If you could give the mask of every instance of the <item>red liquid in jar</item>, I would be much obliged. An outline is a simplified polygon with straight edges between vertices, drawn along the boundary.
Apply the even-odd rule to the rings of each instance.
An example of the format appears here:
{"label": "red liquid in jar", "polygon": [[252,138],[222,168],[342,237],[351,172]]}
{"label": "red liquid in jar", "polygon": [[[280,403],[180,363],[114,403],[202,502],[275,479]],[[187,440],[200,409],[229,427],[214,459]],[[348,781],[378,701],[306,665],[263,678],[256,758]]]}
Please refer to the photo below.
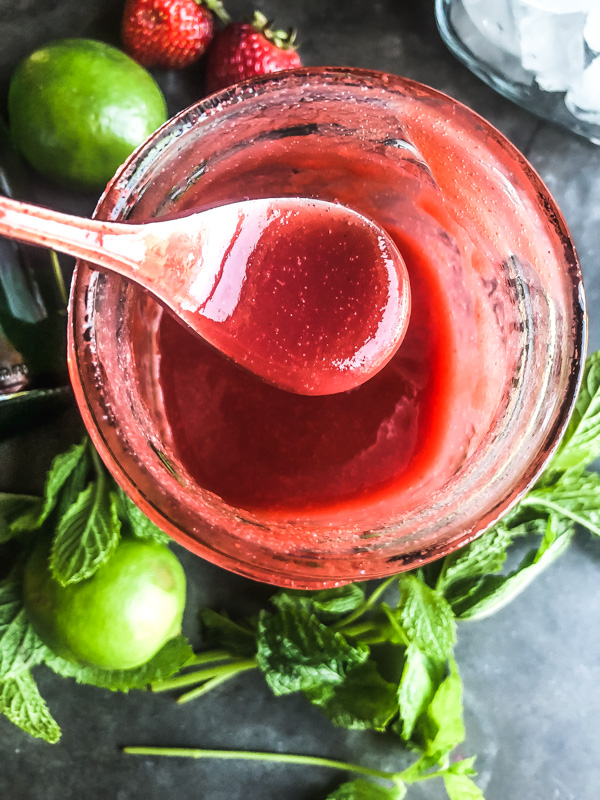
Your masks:
{"label": "red liquid in jar", "polygon": [[[164,416],[169,430],[170,446],[190,478],[201,488],[219,496],[225,503],[273,520],[349,520],[398,518],[426,502],[466,459],[487,428],[503,386],[502,350],[497,347],[491,313],[486,304],[474,308],[469,283],[481,281],[475,270],[464,270],[457,242],[465,233],[446,213],[436,187],[413,161],[396,164],[394,147],[357,159],[352,151],[320,154],[297,139],[288,151],[287,142],[270,142],[270,152],[243,153],[243,163],[234,159],[229,171],[216,169],[213,182],[208,174],[195,195],[192,191],[176,211],[238,201],[240,186],[252,188],[251,196],[306,195],[313,191],[319,198],[349,205],[381,224],[396,243],[406,265],[411,289],[411,314],[405,338],[387,365],[363,385],[340,394],[316,397],[298,396],[270,386],[235,366],[164,314],[157,333],[158,371]],[[477,337],[476,327],[490,328],[490,336],[483,340]],[[481,374],[480,364],[489,358],[492,369]],[[418,192],[410,193],[418,181]]]}
{"label": "red liquid in jar", "polygon": [[390,364],[363,385],[345,393],[319,397],[302,397],[269,386],[239,368],[189,333],[168,315],[163,316],[160,330],[161,380],[165,408],[178,454],[197,483],[233,505],[254,510],[267,509],[287,515],[309,510],[317,511],[378,496],[419,480],[435,459],[445,417],[444,405],[436,401],[444,394],[451,357],[452,337],[446,335],[447,313],[445,297],[417,251],[404,241],[401,246],[410,276],[413,309],[406,337]]}

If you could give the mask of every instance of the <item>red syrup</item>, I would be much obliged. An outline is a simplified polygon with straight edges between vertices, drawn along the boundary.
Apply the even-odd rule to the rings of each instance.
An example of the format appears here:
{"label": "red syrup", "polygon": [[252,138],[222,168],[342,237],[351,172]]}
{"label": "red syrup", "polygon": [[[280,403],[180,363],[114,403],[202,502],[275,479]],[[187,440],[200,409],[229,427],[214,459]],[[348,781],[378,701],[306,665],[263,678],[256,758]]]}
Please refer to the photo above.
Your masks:
{"label": "red syrup", "polygon": [[287,208],[283,199],[279,208],[241,212],[229,235],[218,232],[218,247],[202,252],[203,267],[190,285],[191,293],[182,303],[185,312],[183,319],[202,333],[202,337],[241,366],[279,388],[305,395],[327,395],[357,387],[382,368],[395,353],[404,335],[410,312],[410,291],[404,263],[392,241],[383,230],[339,205],[318,205],[307,201]]}
{"label": "red syrup", "polygon": [[[170,427],[175,450],[193,480],[231,505],[284,518],[340,511],[372,502],[385,505],[389,500],[398,512],[399,494],[405,493],[406,508],[416,499],[411,489],[422,489],[426,479],[447,468],[447,459],[439,458],[447,443],[447,409],[443,399],[452,392],[455,339],[451,332],[450,311],[438,274],[411,238],[397,231],[393,235],[404,258],[410,281],[413,308],[404,341],[389,363],[365,384],[346,392],[317,397],[301,396],[270,386],[240,368],[189,333],[166,313],[162,316],[158,336],[160,381],[166,417]],[[293,323],[285,333],[293,337]]]}

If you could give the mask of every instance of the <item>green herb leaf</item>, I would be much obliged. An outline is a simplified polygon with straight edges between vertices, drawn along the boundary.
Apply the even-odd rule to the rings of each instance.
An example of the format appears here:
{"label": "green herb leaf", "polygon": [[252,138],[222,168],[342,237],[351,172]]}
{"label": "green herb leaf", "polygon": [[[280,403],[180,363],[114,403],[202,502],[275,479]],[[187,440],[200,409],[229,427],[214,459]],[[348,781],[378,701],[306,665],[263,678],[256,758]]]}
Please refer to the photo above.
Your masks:
{"label": "green herb leaf", "polygon": [[533,506],[541,509],[548,513],[558,514],[571,520],[585,527],[594,534],[600,536],[600,475],[580,469],[573,469],[565,472],[560,479],[551,485],[533,489],[520,504],[525,507]]}
{"label": "green herb leaf", "polygon": [[439,661],[443,661],[451,654],[456,638],[456,626],[452,609],[440,593],[429,587],[414,574],[409,573],[402,576],[400,580],[400,601],[396,612],[400,623],[409,640],[415,643],[423,653]]}
{"label": "green herb leaf", "polygon": [[122,510],[123,518],[128,524],[133,535],[139,538],[152,540],[164,544],[168,544],[172,542],[171,538],[153,523],[130,499],[119,487],[118,494],[120,505]]}
{"label": "green herb leaf", "polygon": [[561,446],[551,461],[550,470],[564,471],[573,467],[582,467],[590,463],[600,456],[600,351],[591,354],[586,361],[582,384],[571,419]]}
{"label": "green herb leaf", "polygon": [[467,580],[472,584],[475,579],[500,570],[505,562],[508,548],[513,540],[513,536],[503,523],[499,523],[474,541],[445,558],[442,569],[436,588],[448,598],[448,594],[456,595],[457,590],[455,585]]}
{"label": "green herb leaf", "polygon": [[53,542],[50,559],[50,567],[55,578],[64,586],[90,577],[111,555],[119,542],[120,534],[120,525],[116,496],[108,491],[106,481],[100,478],[89,484],[60,520]]}
{"label": "green herb leaf", "polygon": [[26,671],[31,667],[41,662],[44,656],[45,647],[33,630],[29,622],[23,603],[21,581],[7,580],[0,584],[0,681],[5,681]]}
{"label": "green herb leaf", "polygon": [[152,659],[138,668],[126,670],[105,670],[92,667],[82,666],[66,660],[47,650],[43,662],[56,673],[64,677],[74,678],[77,683],[87,684],[115,691],[127,692],[133,689],[145,689],[149,684],[166,679],[190,663],[194,655],[192,647],[185,636],[177,636],[168,641]]}
{"label": "green herb leaf", "polygon": [[90,467],[90,460],[87,446],[82,456],[75,465],[68,478],[63,485],[59,494],[55,509],[56,519],[58,522],[76,501],[79,495],[86,487],[89,481]]}
{"label": "green herb leaf", "polygon": [[506,576],[498,575],[489,576],[480,583],[476,591],[468,598],[462,598],[457,602],[453,602],[452,607],[457,617],[463,620],[476,620],[484,618],[504,607],[526,588],[539,574],[566,551],[574,534],[574,527],[570,520],[563,519],[552,515],[548,520],[545,534],[537,550],[530,551],[522,561],[518,568]]}
{"label": "green herb leaf", "polygon": [[429,706],[444,676],[445,663],[428,657],[413,643],[407,648],[405,666],[397,692],[398,705],[401,723],[398,727],[401,736],[406,742],[411,739],[417,721]]}
{"label": "green herb leaf", "polygon": [[465,729],[463,719],[462,685],[455,659],[450,659],[450,674],[441,684],[437,690],[427,710],[423,730],[426,744],[425,755],[438,763],[453,749],[465,739]]}
{"label": "green herb leaf", "polygon": [[353,668],[347,675],[343,683],[336,685],[327,684],[314,690],[309,690],[304,693],[311,702],[321,708],[328,718],[336,725],[347,729],[384,731],[397,712],[396,686],[383,679],[372,661],[368,661]]}
{"label": "green herb leaf", "polygon": [[448,772],[443,775],[444,784],[449,798],[449,800],[485,800],[483,793],[475,783],[465,774],[456,774],[452,772]]}
{"label": "green herb leaf", "polygon": [[406,787],[399,783],[393,787],[385,787],[363,779],[357,779],[343,784],[327,796],[326,800],[402,800],[406,795]]}
{"label": "green herb leaf", "polygon": [[26,671],[0,683],[0,711],[13,723],[32,736],[43,739],[50,743],[56,743],[60,738],[61,733],[58,725],[52,716],[45,702],[39,693],[37,686],[30,672]]}
{"label": "green herb leaf", "polygon": [[350,670],[367,660],[369,654],[367,649],[350,645],[342,635],[331,630],[303,607],[296,604],[291,599],[287,605],[282,602],[282,606],[277,613],[271,615],[263,611],[259,617],[257,644],[257,660],[268,684],[276,696],[301,691],[316,690],[323,686],[341,684]]}
{"label": "green herb leaf", "polygon": [[22,533],[32,530],[37,526],[42,506],[42,499],[34,496],[5,493],[0,493],[0,544],[6,542]]}
{"label": "green herb leaf", "polygon": [[232,654],[247,657],[254,656],[257,648],[256,639],[256,631],[249,628],[245,625],[234,622],[225,614],[221,614],[206,608],[201,610],[200,615],[201,629],[203,641],[209,648],[225,649]]}
{"label": "green herb leaf", "polygon": [[300,604],[306,604],[308,608],[314,612],[321,621],[330,622],[347,615],[362,605],[365,599],[365,591],[363,586],[359,584],[349,584],[344,586],[328,589],[307,592],[305,591],[281,590],[271,597],[271,601],[277,608],[283,603],[288,605],[290,601]]}
{"label": "green herb leaf", "polygon": [[67,484],[71,476],[75,473],[76,483],[80,483],[82,470],[87,468],[87,438],[81,443],[73,446],[65,452],[55,457],[46,477],[43,507],[38,522],[38,526],[47,519],[59,501],[61,491],[64,487],[68,496],[64,503],[64,507],[72,501],[72,494]]}
{"label": "green herb leaf", "polygon": [[459,775],[466,775],[472,777],[477,775],[474,765],[476,759],[475,756],[463,759],[451,763],[444,771],[448,773]]}

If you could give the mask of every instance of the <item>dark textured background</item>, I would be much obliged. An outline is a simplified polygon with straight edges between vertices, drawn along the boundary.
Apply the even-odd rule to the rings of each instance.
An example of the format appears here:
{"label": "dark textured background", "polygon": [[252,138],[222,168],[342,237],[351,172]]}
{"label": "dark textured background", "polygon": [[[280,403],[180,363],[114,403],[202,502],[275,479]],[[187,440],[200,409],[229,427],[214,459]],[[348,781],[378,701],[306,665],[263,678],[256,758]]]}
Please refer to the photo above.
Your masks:
{"label": "dark textured background", "polygon": [[[8,800],[199,800],[319,800],[344,776],[315,769],[233,763],[150,760],[121,756],[119,746],[128,743],[264,749],[325,755],[392,767],[400,758],[393,737],[338,731],[300,697],[274,699],[258,675],[243,676],[197,702],[178,708],[168,696],[118,695],[64,681],[40,667],[35,672],[43,695],[64,730],[61,743],[53,746],[29,738],[0,717],[0,798]],[[600,606],[600,543],[581,533],[567,554],[511,605],[489,620],[460,626],[458,658],[465,685],[468,737],[463,754],[478,753],[479,782],[488,800],[598,800],[600,793],[600,648],[597,619]],[[570,226],[582,262],[590,313],[590,349],[600,348],[600,314],[596,310],[600,284],[597,255],[600,245],[600,149],[533,117],[492,92],[452,58],[439,39],[433,19],[433,0],[301,0],[287,4],[274,0],[255,4],[282,24],[298,27],[304,63],[357,66],[385,70],[425,82],[458,98],[489,119],[528,156],[554,194]],[[109,0],[0,0],[0,103],[5,96],[7,80],[17,60],[39,44],[57,36],[92,35],[114,42],[121,3]],[[37,490],[52,455],[78,436],[78,417],[73,410],[48,419],[34,430],[0,444],[0,490]],[[193,610],[203,604],[249,611],[270,593],[267,588],[239,579],[180,551],[190,579],[190,616],[185,623],[190,637],[197,635]],[[202,87],[197,69],[184,75],[157,74],[173,112],[199,97]],[[35,199],[61,209],[90,213],[96,198],[72,195],[40,182]],[[410,789],[410,800],[440,800],[445,797],[442,785]],[[250,13],[251,0],[230,0],[228,7],[235,17]]]}

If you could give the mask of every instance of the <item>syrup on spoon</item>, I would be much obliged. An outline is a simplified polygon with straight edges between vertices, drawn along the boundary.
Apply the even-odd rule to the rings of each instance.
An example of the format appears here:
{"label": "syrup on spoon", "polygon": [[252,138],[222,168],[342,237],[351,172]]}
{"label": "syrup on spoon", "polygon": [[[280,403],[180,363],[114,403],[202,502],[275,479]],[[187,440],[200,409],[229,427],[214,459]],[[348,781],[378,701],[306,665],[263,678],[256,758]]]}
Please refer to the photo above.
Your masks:
{"label": "syrup on spoon", "polygon": [[366,381],[389,361],[405,335],[410,312],[409,280],[404,263],[392,239],[375,223],[345,206],[306,198],[275,198],[243,201],[164,220],[139,224],[117,223],[85,219],[0,197],[0,234],[61,251],[123,276],[147,290],[195,333],[243,367],[280,388],[300,394],[319,395],[346,391]]}

